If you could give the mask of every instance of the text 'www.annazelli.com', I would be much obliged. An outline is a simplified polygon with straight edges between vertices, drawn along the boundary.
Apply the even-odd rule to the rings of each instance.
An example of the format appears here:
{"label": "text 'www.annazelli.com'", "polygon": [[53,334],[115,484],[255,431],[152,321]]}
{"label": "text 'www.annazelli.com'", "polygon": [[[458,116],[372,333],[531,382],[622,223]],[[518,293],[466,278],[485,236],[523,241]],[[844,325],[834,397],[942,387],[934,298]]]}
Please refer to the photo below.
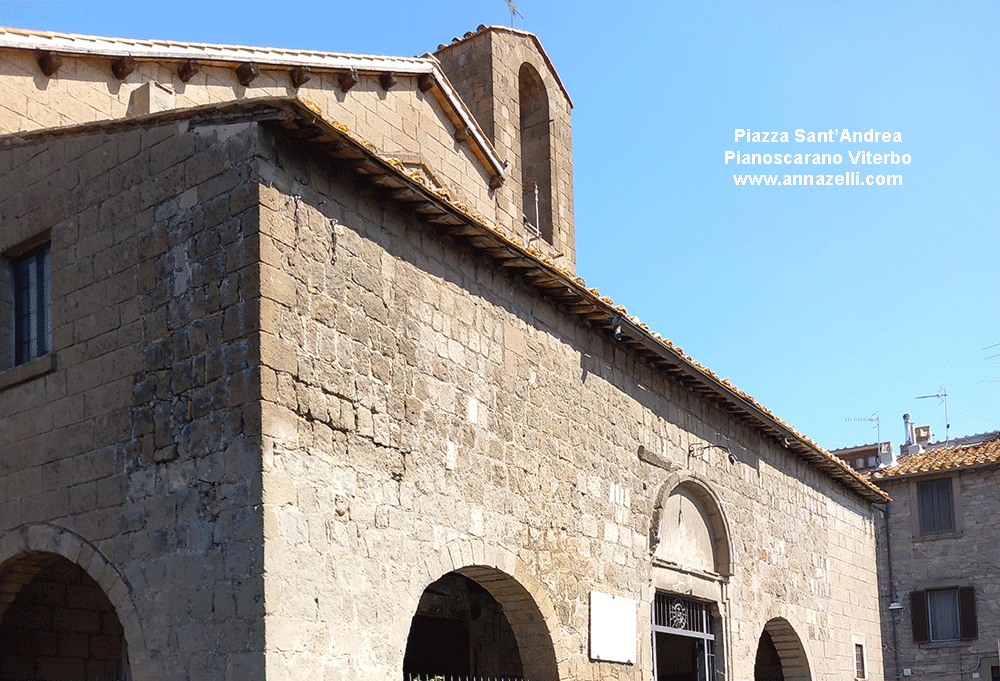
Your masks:
{"label": "text 'www.annazelli.com'", "polygon": [[903,182],[902,175],[869,174],[864,176],[858,172],[850,172],[842,174],[830,175],[819,174],[813,175],[732,175],[736,185],[768,186],[857,186],[861,187],[872,186],[902,186]]}

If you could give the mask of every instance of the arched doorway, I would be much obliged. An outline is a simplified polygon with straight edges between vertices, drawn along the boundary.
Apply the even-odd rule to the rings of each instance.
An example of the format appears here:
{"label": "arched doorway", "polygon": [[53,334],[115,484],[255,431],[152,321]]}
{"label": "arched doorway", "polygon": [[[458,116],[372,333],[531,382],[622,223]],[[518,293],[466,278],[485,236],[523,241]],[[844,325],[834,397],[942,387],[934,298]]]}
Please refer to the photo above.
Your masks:
{"label": "arched doorway", "polygon": [[99,585],[78,565],[56,554],[38,552],[20,555],[0,568],[0,677],[31,681],[130,680],[131,676],[123,628],[113,606]]}
{"label": "arched doorway", "polygon": [[754,668],[754,681],[809,681],[810,677],[809,664],[801,641],[789,622],[782,618],[774,618],[766,624],[759,639]]}
{"label": "arched doorway", "polygon": [[404,679],[432,679],[436,676],[472,678],[530,679],[534,681],[557,681],[556,661],[551,639],[540,611],[528,592],[512,577],[494,568],[481,566],[469,566],[447,573],[424,589],[410,624],[403,664]]}
{"label": "arched doorway", "polygon": [[726,605],[723,586],[730,571],[729,534],[719,501],[705,485],[693,479],[684,480],[674,474],[661,487],[654,508],[650,535],[652,554],[654,597],[652,605],[652,642],[654,681],[715,681],[725,670],[725,652],[723,648],[723,615]]}

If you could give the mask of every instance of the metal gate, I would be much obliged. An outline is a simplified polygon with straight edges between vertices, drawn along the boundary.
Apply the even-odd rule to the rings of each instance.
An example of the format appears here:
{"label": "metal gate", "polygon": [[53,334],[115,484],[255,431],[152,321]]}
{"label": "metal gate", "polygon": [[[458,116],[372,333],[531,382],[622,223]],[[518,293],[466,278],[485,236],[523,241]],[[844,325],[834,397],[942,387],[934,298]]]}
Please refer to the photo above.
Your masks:
{"label": "metal gate", "polygon": [[652,617],[653,655],[653,681],[658,681],[661,677],[658,667],[657,642],[657,634],[684,637],[692,640],[694,673],[695,681],[716,681],[716,639],[714,622],[709,603],[689,599],[670,594],[657,592],[654,599]]}

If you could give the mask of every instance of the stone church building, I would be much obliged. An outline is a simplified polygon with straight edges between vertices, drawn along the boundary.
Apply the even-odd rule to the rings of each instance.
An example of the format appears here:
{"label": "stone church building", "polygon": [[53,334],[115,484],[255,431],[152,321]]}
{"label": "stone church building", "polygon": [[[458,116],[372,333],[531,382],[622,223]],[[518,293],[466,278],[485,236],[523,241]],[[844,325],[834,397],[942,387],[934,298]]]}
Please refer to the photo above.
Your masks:
{"label": "stone church building", "polygon": [[872,506],[887,495],[576,276],[569,95],[536,36],[510,28],[482,27],[422,58],[398,58],[0,30],[0,677],[5,679],[264,680],[370,680],[451,675],[558,680],[833,680],[882,677]]}

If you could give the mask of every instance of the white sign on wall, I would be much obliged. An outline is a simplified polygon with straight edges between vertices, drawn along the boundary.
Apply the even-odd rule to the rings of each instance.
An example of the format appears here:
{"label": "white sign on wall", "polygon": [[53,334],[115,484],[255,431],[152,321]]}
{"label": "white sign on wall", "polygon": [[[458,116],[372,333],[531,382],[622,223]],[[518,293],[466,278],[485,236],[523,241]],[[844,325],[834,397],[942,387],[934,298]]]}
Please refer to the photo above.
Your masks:
{"label": "white sign on wall", "polygon": [[590,597],[590,657],[594,660],[634,664],[636,659],[637,639],[637,604],[636,600],[611,595],[591,590]]}

